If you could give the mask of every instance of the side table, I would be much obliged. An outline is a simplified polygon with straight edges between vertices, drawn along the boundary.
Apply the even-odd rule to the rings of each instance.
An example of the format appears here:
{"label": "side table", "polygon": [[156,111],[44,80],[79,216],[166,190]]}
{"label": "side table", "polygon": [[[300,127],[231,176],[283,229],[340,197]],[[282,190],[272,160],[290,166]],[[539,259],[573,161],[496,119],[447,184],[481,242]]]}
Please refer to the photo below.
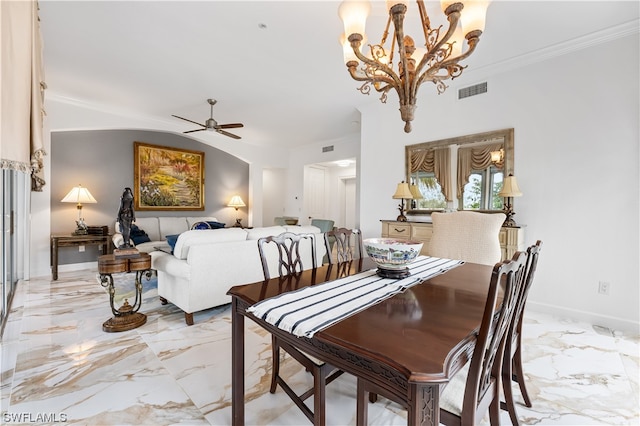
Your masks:
{"label": "side table", "polygon": [[81,235],[65,234],[51,235],[50,250],[50,256],[52,275],[53,280],[58,280],[58,253],[59,247],[67,247],[89,245],[101,245],[103,254],[107,254],[110,253],[111,243],[111,235],[107,233],[104,235]]}
{"label": "side table", "polygon": [[[108,288],[110,299],[110,306],[114,317],[103,323],[103,330],[106,332],[116,332],[129,330],[140,326],[146,323],[147,316],[137,311],[140,309],[142,301],[142,277],[146,275],[147,281],[151,276],[151,256],[146,253],[141,253],[136,257],[117,258],[113,254],[103,255],[98,258],[98,270],[102,287]],[[131,306],[126,298],[124,303],[118,310],[114,306],[114,297],[115,293],[114,282],[112,273],[135,272],[135,280],[136,294],[134,303]]]}

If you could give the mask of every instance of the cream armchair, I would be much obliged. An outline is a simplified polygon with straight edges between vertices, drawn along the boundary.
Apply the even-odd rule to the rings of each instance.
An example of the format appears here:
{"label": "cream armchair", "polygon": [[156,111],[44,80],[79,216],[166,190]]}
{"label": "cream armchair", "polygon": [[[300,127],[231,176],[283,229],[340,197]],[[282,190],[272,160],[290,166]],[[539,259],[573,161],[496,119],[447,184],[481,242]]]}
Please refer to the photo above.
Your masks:
{"label": "cream armchair", "polygon": [[441,213],[435,212],[431,215],[433,223],[433,233],[428,250],[429,255],[436,257],[462,260],[468,262],[488,265],[492,266],[501,261],[501,251],[499,239],[499,232],[506,217],[504,213],[483,213],[467,211],[459,211],[450,213]]}

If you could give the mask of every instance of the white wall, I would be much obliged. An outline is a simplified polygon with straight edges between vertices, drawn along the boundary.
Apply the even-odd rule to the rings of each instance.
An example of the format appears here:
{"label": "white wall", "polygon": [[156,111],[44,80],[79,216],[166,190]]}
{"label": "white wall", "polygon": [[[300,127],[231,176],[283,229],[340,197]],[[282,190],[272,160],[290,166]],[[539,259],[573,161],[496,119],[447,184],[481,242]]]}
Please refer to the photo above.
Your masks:
{"label": "white wall", "polygon": [[[603,325],[638,328],[639,320],[639,82],[639,36],[635,35],[537,63],[488,78],[488,93],[457,101],[455,88],[440,96],[432,95],[433,87],[422,87],[412,133],[404,135],[393,95],[386,105],[375,105],[362,112],[360,219],[364,235],[380,231],[379,219],[392,219],[397,215],[396,200],[391,199],[396,184],[404,178],[404,145],[511,127],[515,128],[515,171],[523,196],[515,200],[516,222],[526,225],[526,240],[529,245],[541,238],[544,244],[534,286],[529,297],[529,306],[540,309],[560,311],[574,317],[589,319]],[[610,296],[601,295],[597,292],[599,280],[611,282]]]}
{"label": "white wall", "polygon": [[285,211],[285,206],[286,192],[282,189],[286,187],[287,169],[265,169],[263,172],[263,215],[262,226],[271,226],[274,222],[274,218],[287,215]]}

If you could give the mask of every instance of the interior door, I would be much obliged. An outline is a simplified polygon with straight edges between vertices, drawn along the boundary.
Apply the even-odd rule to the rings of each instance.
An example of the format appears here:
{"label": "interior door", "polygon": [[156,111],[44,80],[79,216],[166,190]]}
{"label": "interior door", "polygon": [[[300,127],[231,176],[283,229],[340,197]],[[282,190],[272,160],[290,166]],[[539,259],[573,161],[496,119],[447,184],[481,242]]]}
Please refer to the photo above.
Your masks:
{"label": "interior door", "polygon": [[312,218],[322,219],[326,219],[325,196],[326,168],[311,165],[305,167],[304,198],[304,204],[307,215]]}
{"label": "interior door", "polygon": [[352,229],[356,228],[356,179],[354,178],[343,179],[344,185],[344,206],[345,228]]}

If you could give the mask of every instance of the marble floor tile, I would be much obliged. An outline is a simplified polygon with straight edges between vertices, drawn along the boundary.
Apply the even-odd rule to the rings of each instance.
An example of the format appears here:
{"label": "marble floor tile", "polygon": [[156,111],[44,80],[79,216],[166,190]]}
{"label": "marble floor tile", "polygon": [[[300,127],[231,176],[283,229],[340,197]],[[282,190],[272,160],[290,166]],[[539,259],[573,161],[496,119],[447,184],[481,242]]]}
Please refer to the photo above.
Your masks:
{"label": "marble floor tile", "polygon": [[[61,272],[58,281],[41,278],[22,283],[17,290],[1,342],[0,375],[0,411],[2,424],[60,424],[125,425],[197,424],[231,425],[231,321],[229,305],[194,314],[195,326],[186,326],[183,312],[171,305],[160,305],[154,280],[144,283],[142,312],[147,315],[147,323],[136,329],[118,333],[105,333],[101,324],[111,316],[108,294],[96,280],[96,270]],[[533,401],[533,408],[523,406],[517,384],[513,384],[521,424],[575,425],[604,424],[640,425],[640,362],[639,337],[569,319],[527,311],[523,330],[524,362],[528,390]],[[308,425],[308,421],[281,389],[269,394],[271,360],[270,335],[250,321],[246,321],[246,424],[251,425]],[[345,373],[327,388],[327,425],[355,425],[356,379]],[[369,404],[370,425],[406,425],[406,412],[395,404],[381,397],[376,404]],[[286,355],[280,367],[295,389],[302,390],[312,385],[311,376]],[[132,281],[124,274],[116,278],[116,306],[134,293],[122,283]],[[511,424],[507,413],[501,412],[501,423]]]}

